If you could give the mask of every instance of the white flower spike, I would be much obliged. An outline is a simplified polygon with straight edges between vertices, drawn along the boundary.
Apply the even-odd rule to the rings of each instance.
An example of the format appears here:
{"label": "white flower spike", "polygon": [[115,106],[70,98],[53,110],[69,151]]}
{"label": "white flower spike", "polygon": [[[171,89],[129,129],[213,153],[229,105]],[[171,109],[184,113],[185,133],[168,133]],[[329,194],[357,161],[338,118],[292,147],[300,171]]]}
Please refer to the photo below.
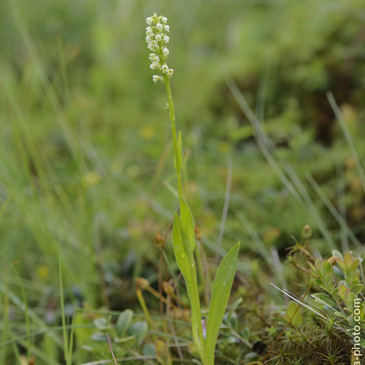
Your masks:
{"label": "white flower spike", "polygon": [[148,49],[152,51],[149,56],[151,63],[150,68],[157,71],[158,73],[152,77],[153,82],[157,83],[159,81],[164,82],[165,79],[171,77],[173,73],[173,69],[170,69],[166,63],[167,56],[169,55],[169,49],[166,47],[169,42],[169,37],[163,32],[169,32],[169,27],[167,24],[167,18],[161,15],[159,16],[155,13],[146,19],[147,26],[146,31],[146,42],[148,46]]}

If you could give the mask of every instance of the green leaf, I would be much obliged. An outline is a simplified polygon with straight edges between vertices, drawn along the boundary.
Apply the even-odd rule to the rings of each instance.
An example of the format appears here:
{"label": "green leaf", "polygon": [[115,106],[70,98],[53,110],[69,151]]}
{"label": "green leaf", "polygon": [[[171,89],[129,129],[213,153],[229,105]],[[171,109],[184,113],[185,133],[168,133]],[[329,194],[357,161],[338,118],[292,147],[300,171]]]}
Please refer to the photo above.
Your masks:
{"label": "green leaf", "polygon": [[186,248],[187,251],[194,252],[195,246],[195,237],[193,217],[191,212],[190,209],[182,197],[180,200],[180,223],[182,234],[183,243]]}
{"label": "green leaf", "polygon": [[325,294],[321,293],[317,293],[312,295],[316,300],[316,301],[322,303],[323,305],[323,302],[328,305],[332,307],[336,308],[337,306],[336,302],[329,296]]}
{"label": "green leaf", "polygon": [[324,263],[323,261],[323,276],[326,277],[331,277],[333,273],[333,269],[331,264],[329,262],[325,261]]}
{"label": "green leaf", "polygon": [[135,322],[130,328],[130,331],[131,335],[135,337],[137,346],[141,346],[144,340],[147,335],[148,331],[148,326],[147,322],[143,321],[137,321],[139,322]]}
{"label": "green leaf", "polygon": [[116,326],[117,333],[119,337],[124,337],[126,333],[126,332],[129,327],[133,317],[133,311],[129,309],[127,309],[120,314],[117,321]]}
{"label": "green leaf", "polygon": [[[199,293],[197,281],[196,269],[194,255],[189,245],[183,243],[182,232],[182,228],[177,214],[175,213],[173,228],[173,244],[175,257],[179,268],[184,278],[186,283],[188,296],[190,301],[191,309],[192,334],[196,346],[202,359],[206,358],[205,357],[204,340],[202,330]],[[189,221],[182,220],[182,224],[190,224]]]}
{"label": "green leaf", "polygon": [[362,291],[363,289],[363,285],[361,284],[356,284],[358,285],[353,285],[351,289],[352,289],[352,291],[355,295],[359,295]]}
{"label": "green leaf", "polygon": [[235,300],[232,304],[229,309],[228,316],[228,320],[232,316],[234,312],[237,308],[242,302],[244,300],[241,298],[239,298]]}
{"label": "green leaf", "polygon": [[103,342],[107,340],[105,333],[100,332],[96,332],[94,333],[90,336],[91,341],[92,340],[99,341]]}
{"label": "green leaf", "polygon": [[223,259],[217,270],[213,285],[212,294],[209,310],[209,315],[207,323],[207,327],[206,348],[208,361],[209,365],[214,363],[214,353],[220,326],[222,321],[229,298],[236,270],[238,257],[239,247],[239,241],[226,255]]}
{"label": "green leaf", "polygon": [[340,258],[343,259],[343,256],[341,252],[337,250],[332,250],[332,255]]}
{"label": "green leaf", "polygon": [[147,356],[156,356],[156,349],[154,344],[153,343],[149,343],[144,345],[142,351],[142,355]]}
{"label": "green leaf", "polygon": [[320,278],[321,276],[322,281],[326,288],[327,291],[328,289],[328,288],[332,286],[333,278],[334,278],[333,269],[332,265],[329,262],[325,261],[324,261],[321,266],[322,266],[320,271],[319,269],[319,273],[321,272]]}
{"label": "green leaf", "polygon": [[177,214],[175,213],[173,228],[173,245],[175,257],[179,268],[187,284],[188,284],[191,279],[190,275],[189,266],[189,256],[183,244],[181,231],[179,219]]}
{"label": "green leaf", "polygon": [[156,357],[160,365],[171,365],[172,363],[171,357],[168,344],[165,342],[161,340],[158,340],[157,339],[155,349],[156,347]]}
{"label": "green leaf", "polygon": [[108,322],[106,318],[101,317],[94,320],[94,325],[98,330],[102,330],[106,329],[110,327]]}
{"label": "green leaf", "polygon": [[290,302],[287,308],[287,317],[291,324],[296,327],[299,327],[302,321],[302,315],[299,309],[299,304],[298,304],[294,302]]}
{"label": "green leaf", "polygon": [[119,338],[115,338],[114,341],[115,343],[122,344],[131,342],[133,340],[134,343],[135,337],[133,336],[126,336],[128,337]]}
{"label": "green leaf", "polygon": [[129,336],[127,337],[114,339],[114,342],[118,344],[118,350],[123,349],[123,352],[126,351],[130,350],[134,345],[136,341],[136,338],[133,336]]}
{"label": "green leaf", "polygon": [[314,265],[308,261],[307,262],[308,266],[311,268],[312,272],[312,274],[316,274],[317,272],[317,271]]}
{"label": "green leaf", "polygon": [[349,317],[341,312],[334,312],[335,315],[342,318],[347,320],[348,318]]}

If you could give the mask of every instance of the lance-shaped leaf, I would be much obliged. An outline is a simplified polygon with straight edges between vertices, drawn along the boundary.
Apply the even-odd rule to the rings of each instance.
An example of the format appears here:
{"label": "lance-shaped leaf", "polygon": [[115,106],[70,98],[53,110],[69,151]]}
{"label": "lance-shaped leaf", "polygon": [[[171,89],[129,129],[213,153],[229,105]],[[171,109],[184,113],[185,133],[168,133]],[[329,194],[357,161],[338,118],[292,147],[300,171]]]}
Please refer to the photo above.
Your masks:
{"label": "lance-shaped leaf", "polygon": [[177,214],[175,213],[173,228],[173,245],[175,257],[179,268],[186,282],[190,282],[188,281],[191,280],[189,266],[189,256],[183,243],[181,229],[179,219]]}
{"label": "lance-shaped leaf", "polygon": [[229,298],[236,270],[240,243],[238,242],[226,255],[223,259],[217,270],[213,285],[212,294],[209,310],[209,315],[207,323],[207,329],[206,346],[208,362],[210,364],[214,364],[214,356],[215,348],[220,326],[222,322],[225,311]]}
{"label": "lance-shaped leaf", "polygon": [[[175,257],[179,268],[185,280],[191,307],[191,315],[192,333],[194,341],[198,349],[198,351],[202,359],[206,358],[201,319],[201,312],[199,294],[194,256],[193,252],[191,250],[189,245],[183,243],[183,235],[182,231],[183,227],[183,223],[186,224],[185,219],[182,221],[181,225],[177,214],[175,213],[173,228],[173,244]],[[183,209],[186,214],[186,203]],[[193,228],[192,221],[192,216],[191,219],[191,225]],[[191,215],[190,211],[189,209],[190,217]],[[205,364],[204,359],[203,362]]]}
{"label": "lance-shaped leaf", "polygon": [[187,251],[193,253],[195,248],[195,237],[193,217],[190,209],[187,204],[182,197],[180,200],[180,222],[183,244]]}

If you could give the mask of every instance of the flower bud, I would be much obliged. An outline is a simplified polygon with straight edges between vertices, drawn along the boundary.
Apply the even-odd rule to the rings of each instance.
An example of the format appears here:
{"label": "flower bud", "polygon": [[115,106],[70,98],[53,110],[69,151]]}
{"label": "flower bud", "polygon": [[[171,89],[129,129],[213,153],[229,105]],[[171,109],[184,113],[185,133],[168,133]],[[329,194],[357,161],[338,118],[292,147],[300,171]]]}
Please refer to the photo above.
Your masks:
{"label": "flower bud", "polygon": [[[154,243],[157,248],[161,250],[163,247],[165,242],[163,237],[158,233],[155,236]],[[152,76],[155,78],[155,77],[160,78],[160,76],[156,75]],[[153,80],[155,83],[160,80],[158,79],[157,81]]]}
{"label": "flower bud", "polygon": [[136,284],[137,288],[143,289],[142,290],[147,288],[150,285],[148,280],[144,278],[140,277],[139,277],[135,279]]}
{"label": "flower bud", "polygon": [[174,295],[174,289],[171,284],[165,281],[163,283],[163,289],[166,294],[171,297],[175,296]]}
{"label": "flower bud", "polygon": [[302,234],[302,238],[305,239],[310,239],[312,235],[312,231],[311,227],[307,224],[303,227]]}

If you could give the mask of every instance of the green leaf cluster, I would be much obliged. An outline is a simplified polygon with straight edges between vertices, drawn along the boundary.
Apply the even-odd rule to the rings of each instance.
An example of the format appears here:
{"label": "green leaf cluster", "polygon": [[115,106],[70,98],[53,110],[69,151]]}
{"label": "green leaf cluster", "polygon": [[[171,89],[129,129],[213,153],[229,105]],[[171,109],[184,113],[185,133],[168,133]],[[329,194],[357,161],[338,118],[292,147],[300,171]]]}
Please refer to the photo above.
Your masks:
{"label": "green leaf cluster", "polygon": [[334,314],[341,322],[345,326],[350,330],[354,325],[354,309],[359,306],[360,312],[360,322],[362,325],[362,330],[365,334],[364,319],[364,313],[365,305],[359,296],[363,290],[363,284],[360,283],[360,269],[361,259],[354,257],[351,252],[346,252],[345,255],[334,249],[332,257],[327,260],[321,258],[317,258],[314,265],[309,263],[311,270],[311,274],[314,279],[315,285],[327,293],[317,293],[313,295],[317,303],[321,304],[321,309],[330,314]]}
{"label": "green leaf cluster", "polygon": [[209,308],[209,313],[207,323],[207,331],[206,338],[203,337],[201,310],[194,253],[195,247],[195,242],[194,223],[192,214],[186,202],[181,197],[180,202],[180,218],[176,212],[173,227],[173,242],[175,257],[179,268],[185,280],[192,313],[192,329],[193,339],[202,360],[204,364],[214,364],[214,353],[220,326],[221,325],[230,294],[236,270],[238,257],[239,242],[226,254],[217,270],[212,290],[212,295]]}

